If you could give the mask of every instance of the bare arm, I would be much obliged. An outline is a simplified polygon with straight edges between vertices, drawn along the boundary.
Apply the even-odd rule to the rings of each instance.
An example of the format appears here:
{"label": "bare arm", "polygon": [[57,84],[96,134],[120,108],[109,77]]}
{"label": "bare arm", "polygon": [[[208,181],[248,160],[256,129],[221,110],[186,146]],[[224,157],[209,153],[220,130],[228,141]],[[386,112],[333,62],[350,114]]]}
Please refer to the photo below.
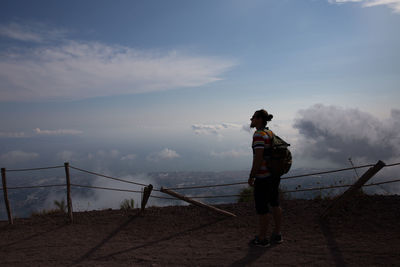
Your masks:
{"label": "bare arm", "polygon": [[250,186],[253,186],[254,184],[254,177],[261,167],[263,160],[264,149],[256,149],[253,158],[252,168],[250,173],[248,182]]}

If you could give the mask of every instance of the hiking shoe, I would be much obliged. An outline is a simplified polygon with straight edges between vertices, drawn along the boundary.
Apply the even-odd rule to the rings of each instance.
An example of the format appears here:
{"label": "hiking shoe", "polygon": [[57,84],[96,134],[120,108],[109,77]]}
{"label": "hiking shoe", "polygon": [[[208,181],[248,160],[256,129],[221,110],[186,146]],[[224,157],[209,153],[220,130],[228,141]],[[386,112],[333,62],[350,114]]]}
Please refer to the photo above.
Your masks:
{"label": "hiking shoe", "polygon": [[283,242],[282,235],[280,234],[273,233],[271,236],[271,242],[279,244]]}
{"label": "hiking shoe", "polygon": [[257,237],[259,236],[256,236],[251,242],[252,245],[262,247],[269,247],[270,245],[270,243],[268,239],[264,239],[262,240]]}

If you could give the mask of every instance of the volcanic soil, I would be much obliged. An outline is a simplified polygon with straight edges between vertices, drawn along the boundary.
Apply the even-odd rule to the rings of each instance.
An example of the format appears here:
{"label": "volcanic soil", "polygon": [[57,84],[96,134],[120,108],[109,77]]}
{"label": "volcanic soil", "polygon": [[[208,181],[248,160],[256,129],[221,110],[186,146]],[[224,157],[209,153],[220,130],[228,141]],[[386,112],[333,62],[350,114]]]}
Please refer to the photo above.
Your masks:
{"label": "volcanic soil", "polygon": [[283,243],[266,248],[249,246],[249,241],[256,233],[258,220],[252,203],[226,204],[216,206],[238,215],[235,217],[229,217],[195,206],[148,207],[143,215],[136,209],[126,212],[118,210],[91,211],[74,213],[74,223],[68,225],[65,214],[55,214],[36,216],[26,219],[16,219],[11,226],[5,221],[0,221],[0,266],[238,266],[263,266],[270,265],[303,266],[307,265],[326,266],[358,266],[385,265],[400,266],[400,196],[362,196],[356,198],[325,220],[319,220],[320,216],[331,200],[283,200],[282,205],[284,217],[283,226]]}

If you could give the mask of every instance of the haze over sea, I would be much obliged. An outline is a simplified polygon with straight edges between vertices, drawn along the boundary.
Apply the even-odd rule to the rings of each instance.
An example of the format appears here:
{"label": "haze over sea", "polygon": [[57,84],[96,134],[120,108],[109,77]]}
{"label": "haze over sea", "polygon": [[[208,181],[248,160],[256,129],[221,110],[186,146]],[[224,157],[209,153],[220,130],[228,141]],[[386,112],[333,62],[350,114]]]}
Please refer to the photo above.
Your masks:
{"label": "haze over sea", "polygon": [[[387,163],[400,162],[400,0],[355,0],[185,1],[25,1],[1,1],[0,8],[0,166],[9,169],[61,165],[67,161],[74,166],[106,174],[144,182],[191,183],[245,181],[252,161],[250,118],[255,110],[263,108],[275,116],[268,127],[290,143],[293,156],[292,173],[305,173],[312,170],[351,167],[349,157],[355,166],[382,160]],[[115,207],[130,194],[83,191],[80,209]],[[53,200],[62,198],[62,192],[47,190],[27,191],[10,194],[21,206],[40,202],[39,209],[51,207]],[[61,170],[46,172],[9,174],[8,185],[36,184],[65,179]],[[76,173],[72,179],[93,185],[122,186],[113,182],[102,182]],[[400,192],[400,184],[394,183],[375,188],[373,192],[393,194]],[[398,178],[398,168],[386,168],[374,181]],[[354,171],[342,176],[333,176],[326,180],[331,184],[354,179]],[[292,187],[311,185],[308,180],[298,180]]]}

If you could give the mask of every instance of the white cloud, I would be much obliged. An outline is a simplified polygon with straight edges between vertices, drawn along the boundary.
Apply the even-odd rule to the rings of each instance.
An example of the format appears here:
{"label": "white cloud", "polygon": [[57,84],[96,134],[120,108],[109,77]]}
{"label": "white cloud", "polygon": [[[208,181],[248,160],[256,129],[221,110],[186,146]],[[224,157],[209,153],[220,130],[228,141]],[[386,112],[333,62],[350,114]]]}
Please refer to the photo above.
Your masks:
{"label": "white cloud", "polygon": [[295,122],[294,126],[299,132],[301,136],[297,146],[302,157],[310,156],[317,159],[325,158],[337,163],[347,162],[347,158],[351,157],[358,162],[369,163],[379,160],[390,162],[390,159],[400,157],[400,110],[393,109],[389,118],[384,119],[380,119],[369,113],[361,111],[357,109],[346,109],[335,106],[327,106],[319,104],[304,110],[299,111],[299,115]]}
{"label": "white cloud", "polygon": [[365,0],[328,0],[329,3],[337,3],[337,4],[349,2],[361,2]]}
{"label": "white cloud", "polygon": [[120,154],[119,150],[115,149],[108,150],[99,149],[95,154],[91,153],[88,154],[87,158],[90,159],[95,159],[93,158],[102,159],[114,159],[119,158]]}
{"label": "white cloud", "polygon": [[327,0],[330,2],[328,3],[342,4],[350,2],[358,2],[362,3],[362,6],[365,7],[371,7],[383,5],[387,6],[392,9],[396,13],[400,13],[400,0]]}
{"label": "white cloud", "polygon": [[76,154],[74,152],[65,150],[57,153],[57,158],[58,158],[66,162],[66,161],[70,161],[74,159],[76,159]]}
{"label": "white cloud", "polygon": [[118,150],[114,149],[110,151],[110,154],[111,158],[117,158],[119,156],[120,152]]}
{"label": "white cloud", "polygon": [[241,126],[242,125],[231,123],[221,123],[219,124],[194,124],[191,126],[195,133],[196,134],[200,135],[201,134],[209,135],[212,134],[216,135],[220,135],[222,130],[230,128],[240,128]]}
{"label": "white cloud", "polygon": [[372,1],[366,1],[363,6],[368,7],[378,6],[381,5],[387,5],[395,11],[393,12],[400,13],[400,0],[374,0]]}
{"label": "white cloud", "polygon": [[23,132],[0,132],[0,139],[1,137],[10,138],[18,138],[25,137],[25,133]]}
{"label": "white cloud", "polygon": [[38,153],[30,152],[26,152],[18,150],[14,150],[3,154],[0,156],[0,161],[5,164],[12,164],[17,163],[24,162],[35,159],[39,157],[39,155]]}
{"label": "white cloud", "polygon": [[250,150],[234,150],[234,149],[233,150],[218,152],[211,151],[210,155],[217,158],[237,158],[246,156],[246,157],[251,155]]}
{"label": "white cloud", "polygon": [[48,41],[60,39],[64,37],[66,33],[66,30],[54,29],[50,28],[44,24],[35,22],[31,22],[28,24],[23,24],[15,22],[11,22],[11,23],[0,25],[0,36],[15,40],[27,42],[42,43]]}
{"label": "white cloud", "polygon": [[180,155],[175,151],[171,149],[167,148],[166,148],[162,150],[161,151],[152,153],[148,155],[146,159],[149,161],[153,161],[156,162],[162,160],[168,160],[180,157]]}
{"label": "white cloud", "polygon": [[126,155],[121,157],[121,160],[124,161],[129,161],[134,160],[138,157],[137,156],[136,154],[128,154]]}
{"label": "white cloud", "polygon": [[240,128],[244,131],[251,133],[252,131],[251,127],[250,129],[250,124],[249,123],[247,124],[242,125],[242,128]]}
{"label": "white cloud", "polygon": [[36,134],[41,135],[77,135],[82,133],[82,131],[71,129],[66,129],[48,130],[42,130],[39,128],[35,128],[34,131]]}
{"label": "white cloud", "polygon": [[[103,96],[133,94],[169,90],[178,88],[195,87],[221,80],[220,75],[235,65],[232,61],[213,57],[189,55],[178,51],[161,52],[153,51],[146,51],[115,45],[109,45],[96,42],[86,42],[63,39],[62,42],[39,44],[30,48],[22,48],[6,51],[0,54],[0,98],[4,101],[18,101],[68,99],[79,99]],[[27,41],[40,42],[41,38],[45,38],[45,33],[24,30],[25,35],[17,35],[18,29],[26,27],[15,25],[2,25],[2,35],[6,37],[23,39]],[[27,33],[32,32],[32,37]]]}

